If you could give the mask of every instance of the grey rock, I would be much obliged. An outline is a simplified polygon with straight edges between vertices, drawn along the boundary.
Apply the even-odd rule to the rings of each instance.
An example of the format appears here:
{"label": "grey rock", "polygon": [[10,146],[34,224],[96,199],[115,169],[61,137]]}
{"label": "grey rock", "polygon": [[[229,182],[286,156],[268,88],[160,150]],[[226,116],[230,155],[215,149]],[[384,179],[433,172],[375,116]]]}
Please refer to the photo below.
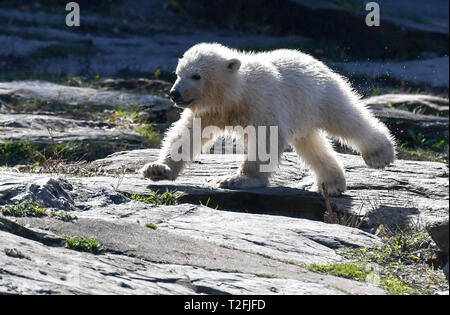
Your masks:
{"label": "grey rock", "polygon": [[334,250],[346,248],[356,248],[380,244],[380,240],[375,236],[353,228],[304,219],[265,215],[226,212],[204,207],[195,207],[185,214],[162,222],[157,225],[181,235],[188,235],[224,246],[279,259],[306,265],[313,263],[322,264],[341,262],[346,261]]}
{"label": "grey rock", "polygon": [[[78,120],[46,115],[22,114],[0,114],[0,142],[10,141],[16,143],[27,141],[31,145],[39,148],[43,148],[48,145],[61,144],[78,148],[83,151],[79,154],[78,158],[92,160],[104,157],[111,153],[124,148],[134,149],[142,147],[142,136],[134,130],[125,128],[119,128],[111,124],[82,120]],[[6,164],[1,160],[0,165]]]}
{"label": "grey rock", "polygon": [[[71,43],[75,43],[85,48],[95,49],[99,53],[88,53],[82,56],[67,56],[67,58],[42,58],[37,62],[30,65],[30,72],[39,73],[71,73],[79,75],[96,74],[103,76],[116,76],[121,73],[147,72],[152,73],[157,69],[172,71],[176,68],[177,59],[190,47],[198,42],[200,37],[204,42],[218,42],[237,48],[259,47],[263,48],[280,46],[280,42],[287,46],[296,46],[303,42],[308,43],[308,39],[298,36],[257,36],[237,34],[223,30],[219,32],[198,31],[190,33],[185,23],[182,27],[185,32],[175,29],[176,34],[172,34],[174,19],[167,19],[166,10],[157,9],[143,15],[142,10],[137,13],[138,18],[132,18],[132,22],[124,21],[128,34],[123,37],[115,36],[116,27],[104,27],[102,35],[95,32],[87,34],[61,29],[60,22],[65,16],[43,12],[39,14],[14,10],[0,9],[0,17],[7,21],[12,19],[39,26],[20,25],[24,23],[3,23],[4,32],[12,34],[1,38],[6,44],[0,47],[0,55],[19,57],[32,53],[41,47]],[[396,79],[421,82],[435,86],[448,86],[448,57],[437,57],[433,55],[425,60],[413,60],[402,62],[345,62],[337,63],[326,61],[329,65],[338,67],[352,73],[360,73],[373,77],[388,75]],[[418,23],[402,14],[400,26],[395,22],[380,40],[388,41],[387,47],[395,46],[406,54],[410,48],[414,49],[421,45],[426,52],[433,47],[440,51],[447,51],[448,31],[448,16],[441,13],[449,11],[443,0],[434,10],[438,11],[439,22],[431,26],[427,18],[427,23]],[[85,26],[91,25],[94,30],[100,25],[117,25],[118,20],[93,15],[84,17]],[[361,21],[360,13],[346,11],[346,17],[352,17],[353,25],[350,29],[356,36],[367,28]],[[405,6],[403,1],[395,1],[403,4],[400,11],[391,1],[381,4],[385,13],[389,7],[394,15],[412,7],[410,0]],[[152,24],[152,30],[157,34],[141,33],[150,26],[139,21],[144,15],[147,19],[164,22]],[[407,16],[421,16],[425,11],[429,17],[430,8],[423,9],[421,4],[415,4],[416,9],[420,14],[412,13]],[[129,12],[130,6],[128,2],[124,8],[116,9],[121,12]],[[318,6],[316,2],[302,1],[308,7]],[[38,35],[40,40],[28,38],[22,34]],[[408,30],[415,29],[413,35],[405,30],[405,19]],[[293,18],[291,12],[285,12],[287,18]],[[315,13],[321,10],[307,10],[308,14]],[[439,34],[434,29],[444,30],[445,34]],[[384,20],[393,18],[384,13]],[[336,17],[341,16],[342,11],[336,11]],[[380,50],[384,50],[385,46],[380,45]],[[336,3],[330,3],[336,9]],[[442,52],[435,55],[444,55]]]}
{"label": "grey rock", "polygon": [[365,75],[370,78],[376,78],[388,76],[399,80],[417,83],[423,83],[435,87],[449,87],[449,70],[448,66],[449,62],[449,57],[436,57],[423,60],[391,61],[365,61],[343,62],[334,62],[330,64],[335,67],[339,67],[348,73]]}
{"label": "grey rock", "polygon": [[400,110],[388,108],[373,107],[372,111],[374,115],[387,125],[389,129],[398,141],[405,141],[409,142],[414,141],[409,134],[408,129],[413,130],[417,134],[421,133],[425,139],[444,140],[448,141],[449,137],[449,117],[440,117],[428,115],[422,115]]}
{"label": "grey rock", "polygon": [[[444,260],[445,265],[443,267],[443,272],[448,281],[449,279],[449,216],[445,217],[428,222],[427,226],[427,230],[430,235],[432,239],[443,253],[446,254],[446,260]],[[448,295],[448,290],[447,293]]]}
{"label": "grey rock", "polygon": [[437,293],[436,295],[441,295],[446,296],[444,295],[449,295],[449,291],[447,289],[446,291],[442,291]]}
{"label": "grey rock", "polygon": [[21,259],[30,259],[30,258],[21,253],[17,248],[5,248],[4,251],[7,256],[16,258]]}
{"label": "grey rock", "polygon": [[100,294],[219,294],[289,294],[384,294],[384,291],[372,285],[325,275],[314,274],[296,265],[281,262],[270,258],[218,246],[186,236],[180,236],[161,230],[153,230],[128,222],[81,219],[75,223],[66,223],[51,219],[42,219],[22,218],[17,220],[22,224],[37,226],[42,225],[48,229],[73,235],[89,236],[102,243],[107,250],[100,255],[78,252],[60,247],[50,247],[0,230],[0,249],[20,248],[21,253],[30,259],[18,259],[5,254],[4,250],[0,252],[1,270],[0,293],[49,294],[73,294],[77,293]]}
{"label": "grey rock", "polygon": [[435,116],[439,114],[441,116],[448,116],[449,110],[449,100],[446,98],[430,95],[416,94],[386,94],[382,95],[374,96],[363,99],[364,104],[371,107],[376,107],[387,108],[388,106],[396,108],[403,108],[412,112],[427,115],[431,115]]}
{"label": "grey rock", "polygon": [[122,90],[135,93],[149,93],[149,94],[157,92],[163,94],[168,95],[171,88],[173,84],[169,82],[161,80],[152,80],[143,78],[135,79],[113,79],[109,78],[107,79],[101,79],[99,82],[99,86],[105,89],[112,90]]}
{"label": "grey rock", "polygon": [[[335,251],[346,247],[355,248],[379,244],[379,238],[360,230],[340,225],[331,225],[322,222],[290,217],[222,211],[195,204],[185,203],[174,206],[156,206],[127,199],[111,187],[107,187],[102,181],[109,178],[89,177],[82,180],[73,177],[61,178],[50,178],[45,174],[30,174],[27,178],[28,183],[22,188],[23,175],[6,177],[9,195],[14,197],[4,198],[0,203],[17,202],[31,200],[52,209],[69,211],[80,220],[89,218],[89,223],[99,220],[137,222],[142,226],[149,222],[157,225],[159,230],[169,231],[182,237],[187,236],[211,242],[216,245],[262,255],[284,261],[289,261],[305,265],[313,263],[328,263],[344,261]],[[40,229],[49,229],[57,234],[70,234],[66,227],[74,228],[72,224],[63,225],[63,228],[47,223],[43,225],[36,225]],[[127,178],[121,183],[130,190],[139,190],[139,186],[132,188],[133,182]],[[94,235],[98,238],[105,238],[107,242],[115,236]],[[91,231],[101,231],[98,225],[90,226]],[[16,180],[15,189],[10,186]],[[29,187],[39,187],[39,189],[29,189]],[[152,247],[148,252],[156,252]],[[118,246],[112,246],[117,252]],[[97,232],[91,232],[92,236]]]}
{"label": "grey rock", "polygon": [[304,280],[259,277],[255,275],[236,272],[211,271],[196,267],[171,264],[159,264],[140,259],[127,256],[106,253],[98,256],[86,253],[82,253],[62,248],[52,248],[0,231],[0,248],[15,246],[30,256],[30,260],[21,259],[18,264],[17,258],[8,256],[2,251],[0,255],[1,267],[0,292],[6,294],[250,294],[273,294],[273,287],[280,294],[343,294],[342,291],[331,286]]}
{"label": "grey rock", "polygon": [[[303,267],[311,263],[329,263],[346,261],[335,250],[346,247],[358,247],[380,243],[378,238],[353,228],[296,218],[215,210],[200,205],[182,204],[175,206],[155,206],[127,199],[105,183],[114,181],[111,177],[87,177],[83,179],[69,176],[50,176],[46,174],[27,174],[1,173],[0,189],[2,193],[0,203],[6,203],[26,198],[39,202],[52,204],[55,199],[72,200],[71,214],[78,216],[75,222],[64,222],[51,217],[35,218],[16,218],[0,216],[0,230],[6,232],[1,236],[0,248],[18,248],[26,260],[0,254],[4,276],[0,287],[8,293],[21,291],[28,293],[123,293],[132,288],[138,293],[256,293],[329,294],[384,294],[383,290],[373,285],[310,272]],[[62,243],[62,239],[57,235],[90,237],[102,244],[106,252],[100,256],[82,253],[77,254],[75,259],[66,249],[53,247]],[[154,284],[144,289],[129,265],[137,260],[152,275]],[[84,281],[73,283],[72,269],[89,278],[89,284]],[[191,281],[173,274],[181,265]],[[34,240],[32,248],[24,245],[20,247],[13,241],[16,236],[21,238],[21,243],[28,244],[28,240]],[[160,287],[159,282],[166,283],[175,277],[172,291]],[[144,226],[150,222],[158,225],[155,231]],[[51,261],[51,265],[42,264],[36,269],[36,262]],[[132,185],[133,181],[123,178],[125,185]],[[198,277],[192,275],[188,270],[196,270]],[[18,267],[18,261],[24,260],[25,264]],[[236,282],[232,289],[228,287],[230,282]],[[105,283],[118,283],[118,288]],[[52,191],[51,196],[39,192]],[[17,280],[20,268],[24,270]],[[106,269],[105,264],[116,267]],[[35,186],[41,189],[27,189]]]}
{"label": "grey rock", "polygon": [[433,240],[438,246],[442,252],[448,254],[449,252],[449,216],[442,218],[428,223],[427,228],[430,235]]}
{"label": "grey rock", "polygon": [[[210,206],[228,210],[265,214],[274,214],[319,220],[323,220],[325,205],[322,197],[315,192],[317,188],[314,184],[314,174],[308,170],[301,167],[301,163],[295,153],[285,151],[279,170],[272,176],[270,187],[262,189],[236,190],[217,189],[215,184],[217,179],[235,173],[243,157],[238,155],[224,155],[206,154],[201,156],[196,163],[189,164],[177,180],[173,182],[167,181],[155,182],[143,180],[140,175],[125,175],[118,190],[148,195],[148,189],[164,191],[168,188],[185,193],[179,201],[198,204],[200,200],[204,204],[210,198]],[[379,225],[404,225],[412,220],[426,222],[449,216],[449,199],[448,165],[442,163],[398,160],[392,165],[383,170],[376,170],[367,168],[361,157],[355,155],[339,154],[339,158],[345,166],[348,190],[342,196],[330,199],[335,210],[343,214],[352,215],[364,218],[367,227],[375,227]],[[129,172],[134,173],[147,162],[156,160],[159,151],[154,149],[115,153],[106,158],[92,162],[100,166],[105,174],[115,174],[122,164],[126,164]],[[107,179],[96,181],[101,186],[106,186]],[[127,186],[133,181],[132,187]]]}
{"label": "grey rock", "polygon": [[33,229],[27,228],[17,223],[7,219],[4,217],[0,216],[0,230],[14,234],[28,239],[40,242],[43,244],[52,246],[53,245],[60,245],[64,239],[53,234],[39,229]]}
{"label": "grey rock", "polygon": [[[236,172],[241,156],[205,154],[187,167],[176,181],[152,183],[134,172],[145,163],[156,159],[159,150],[150,149],[116,153],[105,159],[94,161],[91,165],[101,169],[98,176],[88,177],[10,172],[6,169],[0,172],[0,204],[30,199],[56,209],[66,209],[79,218],[74,222],[63,222],[50,217],[38,218],[19,218],[1,217],[0,230],[45,244],[58,244],[58,235],[81,236],[90,237],[103,244],[106,254],[89,259],[110,258],[109,253],[117,253],[113,264],[120,269],[122,263],[138,257],[151,264],[165,262],[171,265],[205,271],[210,270],[225,274],[223,283],[235,280],[234,273],[251,282],[242,283],[240,291],[220,288],[204,273],[200,276],[206,284],[196,288],[189,283],[189,293],[240,292],[256,293],[262,291],[254,287],[257,282],[284,278],[290,280],[285,282],[291,289],[274,285],[278,292],[318,292],[303,283],[316,283],[323,292],[367,294],[380,294],[379,288],[371,285],[310,272],[301,267],[312,263],[325,264],[347,261],[339,253],[340,249],[365,247],[380,244],[380,238],[356,228],[322,222],[325,205],[322,197],[314,192],[313,177],[309,171],[302,169],[295,153],[285,152],[279,172],[273,177],[269,188],[238,191],[218,189],[214,184],[216,178]],[[428,220],[448,217],[448,166],[441,163],[399,161],[384,170],[371,170],[364,167],[361,157],[350,155],[339,155],[346,168],[349,191],[340,198],[330,198],[336,213],[359,216],[366,221],[362,226],[375,228],[381,224],[403,224],[411,220]],[[173,206],[157,206],[128,199],[122,193],[149,194],[149,188],[155,191],[175,190],[183,194],[179,199],[180,204]],[[93,277],[89,286],[72,286],[82,292],[116,292],[112,286],[103,289],[105,281],[117,281],[89,270],[81,271]],[[27,262],[34,261],[34,255],[10,243],[5,249],[17,248],[27,259],[7,258]],[[118,284],[121,290],[140,287],[139,281],[134,284],[125,277]],[[52,292],[59,292],[52,281],[48,286]],[[155,230],[144,227],[148,222],[158,226]],[[187,292],[183,277],[183,287],[172,292]],[[296,281],[300,281],[306,291],[299,289]],[[327,291],[329,287],[338,288],[339,292]],[[55,270],[41,270],[49,275]],[[58,256],[58,251],[67,249],[58,248],[53,252]],[[167,272],[163,265],[161,273]]]}
{"label": "grey rock", "polygon": [[18,203],[28,200],[36,202],[48,208],[55,208],[59,210],[64,210],[69,211],[75,208],[73,199],[71,198],[69,194],[73,189],[72,185],[63,179],[45,178],[44,178],[28,184],[24,192],[15,196],[9,200],[13,202]]}
{"label": "grey rock", "polygon": [[42,81],[15,81],[11,82],[0,82],[0,96],[27,99],[34,99],[43,100],[71,105],[83,105],[113,108],[129,108],[132,104],[150,108],[155,111],[172,107],[172,103],[167,99],[157,96],[141,94],[126,93],[115,91],[107,91],[88,88],[83,88],[66,86]]}

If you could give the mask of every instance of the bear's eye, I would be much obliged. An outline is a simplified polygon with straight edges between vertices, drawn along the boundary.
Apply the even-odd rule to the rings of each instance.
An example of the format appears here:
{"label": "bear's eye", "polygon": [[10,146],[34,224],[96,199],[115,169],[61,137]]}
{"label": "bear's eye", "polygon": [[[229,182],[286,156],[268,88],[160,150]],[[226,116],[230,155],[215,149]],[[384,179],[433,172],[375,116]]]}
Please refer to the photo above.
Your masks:
{"label": "bear's eye", "polygon": [[191,76],[191,79],[196,80],[200,80],[201,78],[201,76],[197,74],[195,74]]}

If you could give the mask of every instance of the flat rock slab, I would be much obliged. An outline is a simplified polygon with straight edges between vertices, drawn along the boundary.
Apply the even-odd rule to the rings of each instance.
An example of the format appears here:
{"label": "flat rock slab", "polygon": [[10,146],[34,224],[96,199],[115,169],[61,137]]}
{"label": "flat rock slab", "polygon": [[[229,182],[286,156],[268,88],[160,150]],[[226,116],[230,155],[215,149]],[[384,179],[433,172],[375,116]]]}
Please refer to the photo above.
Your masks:
{"label": "flat rock slab", "polygon": [[[0,236],[1,288],[7,293],[25,292],[30,293],[221,293],[264,294],[275,293],[310,294],[383,294],[384,291],[373,285],[309,272],[304,267],[312,263],[325,264],[346,261],[339,253],[339,249],[365,247],[380,244],[379,238],[362,230],[341,225],[323,223],[324,201],[314,190],[312,174],[302,168],[294,153],[285,153],[280,170],[273,178],[269,188],[243,191],[223,190],[215,187],[216,178],[236,172],[241,156],[204,154],[199,161],[188,166],[176,181],[152,183],[134,172],[145,163],[156,159],[159,150],[137,150],[117,153],[91,164],[104,176],[82,177],[12,172],[5,169],[0,172],[0,205],[30,200],[44,205],[50,210],[67,211],[78,218],[72,222],[65,222],[52,218],[16,218],[0,216]],[[347,170],[349,190],[343,197],[331,199],[336,211],[367,216],[366,227],[376,227],[380,224],[398,224],[406,220],[448,217],[448,166],[440,163],[401,161],[383,171],[367,170],[359,156],[339,155]],[[167,188],[183,193],[176,206],[157,206],[129,199],[122,193],[149,194],[148,188],[163,191]],[[91,237],[103,245],[106,251],[103,255],[73,252],[57,245],[63,235]],[[146,228],[147,222],[155,224],[157,229]],[[55,261],[50,266],[41,261]],[[81,270],[74,276],[70,270]]]}
{"label": "flat rock slab", "polygon": [[47,115],[19,114],[2,114],[0,117],[0,141],[5,140],[10,140],[16,142],[28,140],[32,144],[50,144],[54,141],[57,143],[63,143],[77,142],[105,144],[109,142],[116,143],[118,147],[122,143],[137,147],[142,144],[141,135],[135,131],[124,128],[119,128],[110,124],[100,122],[71,119]]}
{"label": "flat rock slab", "polygon": [[385,123],[391,132],[398,141],[404,141],[409,142],[413,141],[408,131],[410,129],[416,134],[421,133],[425,139],[431,139],[439,141],[444,140],[448,143],[449,135],[449,118],[444,116],[440,117],[428,115],[416,114],[406,111],[389,108],[372,107],[372,111],[375,116]]}
{"label": "flat rock slab", "polygon": [[[304,265],[312,263],[327,263],[344,261],[335,251],[347,247],[354,248],[379,244],[379,238],[360,230],[339,225],[331,225],[318,221],[274,215],[265,215],[254,213],[240,213],[217,210],[197,204],[186,203],[173,206],[158,206],[130,200],[106,185],[101,177],[73,178],[50,177],[46,174],[9,174],[3,175],[0,187],[0,203],[14,203],[26,200],[32,200],[50,209],[70,211],[71,214],[76,215],[87,228],[76,230],[78,226],[68,223],[39,225],[39,227],[52,230],[59,234],[86,235],[110,244],[115,251],[127,251],[133,242],[124,241],[130,238],[137,239],[139,233],[133,232],[129,222],[140,225],[134,228],[146,232],[148,228],[139,228],[148,223],[156,224],[161,229],[172,232],[178,236],[174,244],[180,244],[184,242],[180,237],[187,237],[212,242],[218,246],[233,248],[283,261],[288,261]],[[147,242],[141,242],[147,253],[161,253],[161,249],[149,248]],[[105,225],[104,220],[112,222],[123,222],[115,228],[100,228]],[[123,238],[113,235],[123,228],[127,230]],[[152,256],[152,261],[171,260],[166,257]],[[134,184],[127,179],[124,184],[129,188]],[[26,224],[37,224],[27,220]],[[128,244],[124,249],[123,244]]]}
{"label": "flat rock slab", "polygon": [[107,91],[88,88],[83,88],[67,86],[41,81],[14,81],[10,82],[0,82],[0,97],[13,97],[25,99],[32,99],[45,100],[49,102],[56,102],[71,105],[85,105],[111,108],[128,108],[132,105],[144,105],[156,111],[172,106],[172,103],[167,99],[158,96],[141,94],[126,93],[115,91]]}
{"label": "flat rock slab", "polygon": [[[189,205],[158,207],[132,201],[117,202],[114,197],[114,192],[102,189],[104,198],[90,196],[91,208],[86,207],[80,195],[84,195],[82,186],[74,185],[72,191],[67,182],[60,178],[47,180],[47,186],[53,188],[53,197],[70,198],[55,190],[58,185],[74,198],[75,205],[85,210],[70,212],[79,216],[74,222],[64,222],[51,218],[13,218],[0,215],[0,293],[46,294],[272,294],[385,294],[384,290],[374,285],[310,272],[294,261],[287,261],[278,255],[295,246],[306,249],[303,254],[307,257],[316,257],[323,261],[335,261],[329,256],[338,257],[331,250],[302,236],[294,237],[294,233],[287,231],[285,240],[269,237],[275,233],[276,223],[259,226],[257,215],[249,215],[237,219],[246,221],[251,226],[247,233],[231,228],[219,230],[219,226],[202,234],[194,232],[203,229],[200,225],[193,230],[187,229],[186,221],[191,221],[192,226],[201,217],[220,215],[220,211]],[[57,235],[90,237],[102,244],[104,250],[101,255],[72,251],[61,246],[61,237]],[[347,227],[347,233],[358,235],[353,240],[360,244],[362,239],[377,241],[376,237]],[[161,221],[156,230],[142,226],[149,218],[157,222]],[[301,229],[301,224],[309,225],[298,218],[290,222]],[[230,239],[231,234],[236,238],[239,234],[243,235],[243,242]],[[35,194],[36,199],[40,198],[44,202],[52,197]],[[282,243],[278,253],[269,247]],[[304,233],[313,235],[314,223]],[[258,242],[258,237],[266,238],[266,245]],[[211,221],[203,223],[203,227],[210,226],[216,223]],[[310,245],[320,252],[313,254]],[[268,251],[257,249],[268,246]],[[300,257],[301,249],[295,253]],[[45,191],[44,184],[39,191]],[[41,177],[38,182],[45,182]],[[26,188],[22,193],[28,194]]]}
{"label": "flat rock slab", "polygon": [[384,76],[392,77],[399,80],[418,83],[425,83],[431,86],[438,87],[449,87],[449,57],[438,57],[424,60],[392,61],[385,62],[369,61],[341,62],[332,63],[331,67],[339,67],[349,74],[362,74],[373,78],[386,77]]}
{"label": "flat rock slab", "polygon": [[448,116],[449,110],[449,99],[431,95],[415,94],[386,94],[382,95],[374,96],[363,99],[364,104],[368,106],[385,108],[386,107],[395,108],[402,107],[412,112],[419,112],[424,115],[443,116]]}
{"label": "flat rock slab", "polygon": [[[299,272],[297,279],[271,278],[238,272],[214,271],[192,266],[172,264],[161,264],[150,262],[140,258],[108,253],[97,255],[82,253],[63,248],[49,247],[37,242],[8,233],[0,231],[0,293],[7,294],[262,294],[331,294],[335,295],[344,294],[343,290],[335,287],[330,283],[316,283],[311,279],[301,277]],[[382,290],[375,287],[371,290],[365,290],[370,294],[383,294]],[[364,290],[361,284],[360,293]]]}
{"label": "flat rock slab", "polygon": [[[130,128],[120,127],[107,123],[83,120],[65,118],[47,115],[21,114],[0,114],[0,144],[9,143],[17,145],[28,145],[36,150],[43,151],[45,148],[47,157],[52,155],[56,145],[60,145],[59,151],[62,158],[68,158],[71,160],[85,160],[90,161],[104,157],[114,152],[126,149],[135,149],[144,147],[143,138],[139,133]],[[12,148],[10,152],[0,153],[0,165],[8,164],[13,165],[22,162],[19,160],[12,160],[7,154],[15,154]]]}
{"label": "flat rock slab", "polygon": [[[183,192],[184,196],[180,198],[181,202],[195,203],[200,201],[204,204],[209,199],[210,206],[222,209],[267,214],[272,214],[322,220],[325,207],[323,198],[315,192],[314,175],[302,165],[295,153],[285,152],[278,172],[272,177],[270,187],[262,189],[238,190],[216,189],[216,179],[236,173],[243,156],[236,155],[222,155],[206,154],[201,156],[198,161],[187,166],[178,179],[174,182],[166,181],[156,182],[146,181],[139,175],[125,175],[118,189],[126,192],[142,194],[148,193],[148,189],[163,191],[167,188]],[[449,198],[448,165],[442,163],[398,160],[391,166],[383,170],[368,169],[359,155],[338,154],[345,168],[348,190],[341,196],[330,200],[338,212],[364,217],[369,228],[383,224],[403,225],[410,220],[431,221],[449,215]],[[126,167],[129,172],[137,170],[147,162],[156,160],[159,151],[154,149],[114,153],[110,157],[94,162],[106,173],[117,174],[117,170]],[[133,182],[133,190],[129,188],[127,182]]]}

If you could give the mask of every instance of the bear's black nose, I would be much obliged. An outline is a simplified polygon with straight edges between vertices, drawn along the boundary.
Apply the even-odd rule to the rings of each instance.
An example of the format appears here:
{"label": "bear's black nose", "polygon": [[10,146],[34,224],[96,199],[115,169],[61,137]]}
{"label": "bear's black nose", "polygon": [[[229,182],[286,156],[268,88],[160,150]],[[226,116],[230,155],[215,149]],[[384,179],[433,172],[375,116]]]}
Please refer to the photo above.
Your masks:
{"label": "bear's black nose", "polygon": [[175,103],[176,101],[181,99],[181,95],[179,91],[177,90],[171,90],[169,94],[170,97]]}

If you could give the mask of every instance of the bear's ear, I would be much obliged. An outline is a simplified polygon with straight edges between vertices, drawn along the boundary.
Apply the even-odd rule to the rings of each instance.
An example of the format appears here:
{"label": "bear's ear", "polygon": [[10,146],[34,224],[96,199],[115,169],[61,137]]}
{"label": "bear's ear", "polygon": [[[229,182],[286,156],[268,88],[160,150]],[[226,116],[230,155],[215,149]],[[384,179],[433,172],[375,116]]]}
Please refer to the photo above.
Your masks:
{"label": "bear's ear", "polygon": [[231,60],[227,60],[226,65],[227,70],[233,73],[238,71],[241,65],[241,61],[237,59],[229,59]]}

